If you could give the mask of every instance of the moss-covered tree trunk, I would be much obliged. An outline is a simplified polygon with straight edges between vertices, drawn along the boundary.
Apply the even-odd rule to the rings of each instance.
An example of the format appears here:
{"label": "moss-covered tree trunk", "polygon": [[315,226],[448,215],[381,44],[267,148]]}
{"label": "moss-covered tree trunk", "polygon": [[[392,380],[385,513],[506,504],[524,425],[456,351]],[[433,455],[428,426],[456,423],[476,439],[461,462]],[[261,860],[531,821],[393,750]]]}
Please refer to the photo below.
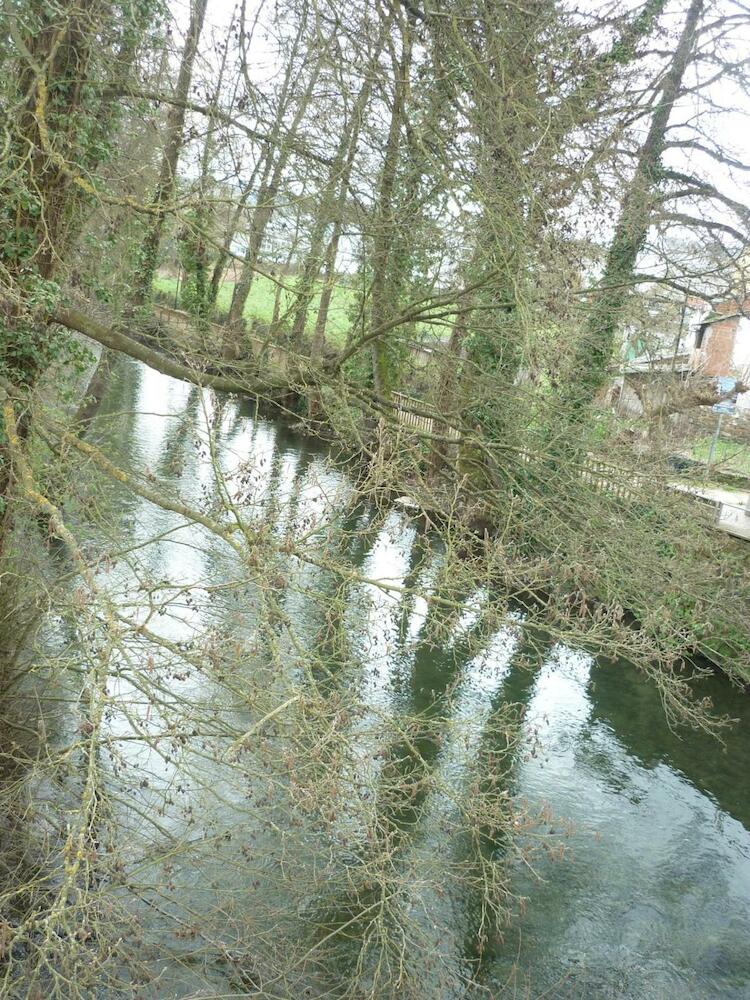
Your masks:
{"label": "moss-covered tree trunk", "polygon": [[705,0],[692,0],[670,65],[664,77],[648,132],[639,153],[634,174],[624,197],[617,226],[608,252],[603,276],[594,296],[589,316],[574,355],[573,378],[563,395],[564,409],[574,421],[583,413],[609,377],[609,369],[617,344],[617,337],[624,304],[633,284],[636,262],[645,242],[658,198],[658,190],[662,175],[662,161],[670,115],[682,89],[683,79],[693,51]]}
{"label": "moss-covered tree trunk", "polygon": [[[94,193],[88,174],[106,155],[116,113],[113,89],[128,73],[140,34],[149,17],[148,9],[113,11],[112,5],[96,0],[50,6],[35,1],[12,10],[3,20],[14,62],[8,106],[14,110],[5,123],[7,141],[0,198],[0,271],[3,275],[0,348],[0,377],[19,405],[15,429],[21,445],[29,434],[31,410],[27,395],[51,363],[69,358],[76,345],[47,322],[70,266],[70,257],[85,214],[85,205]],[[3,509],[1,547],[7,534],[12,475],[5,429],[0,428],[0,505]]]}
{"label": "moss-covered tree trunk", "polygon": [[[76,184],[76,168],[69,166],[61,151],[79,147],[80,110],[85,94],[95,29],[103,7],[96,2],[59,11],[40,4],[31,4],[26,15],[30,29],[25,33],[13,13],[7,22],[17,60],[17,117],[9,134],[11,162],[1,191],[5,223],[0,243],[0,265],[10,293],[2,306],[0,350],[0,374],[21,392],[32,388],[55,354],[54,336],[43,324],[44,304],[56,295],[55,275],[67,252],[82,191]],[[5,427],[0,428],[0,551],[10,528],[9,503],[13,478]],[[30,428],[30,410],[24,407],[15,429],[22,443]]]}
{"label": "moss-covered tree trunk", "polygon": [[[385,327],[395,308],[388,284],[394,233],[397,221],[394,217],[394,190],[401,152],[400,136],[403,125],[411,62],[412,36],[410,28],[405,25],[402,32],[402,51],[398,62],[394,59],[395,78],[389,126],[373,221],[372,277],[370,323],[373,330]],[[371,342],[373,382],[376,393],[382,397],[390,392],[387,349],[384,338],[376,338]]]}

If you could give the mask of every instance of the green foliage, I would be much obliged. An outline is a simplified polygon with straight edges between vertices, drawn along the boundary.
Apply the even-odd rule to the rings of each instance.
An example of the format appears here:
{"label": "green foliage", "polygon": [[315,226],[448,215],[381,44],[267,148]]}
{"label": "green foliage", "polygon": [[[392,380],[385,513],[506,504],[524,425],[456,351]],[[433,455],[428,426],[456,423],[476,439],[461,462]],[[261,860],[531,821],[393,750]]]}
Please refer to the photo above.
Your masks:
{"label": "green foliage", "polygon": [[626,66],[633,60],[638,42],[650,35],[658,18],[662,13],[666,5],[665,0],[648,0],[630,23],[626,23],[624,30],[616,39],[603,62],[606,65],[610,63],[622,66]]}
{"label": "green foliage", "polygon": [[0,256],[6,268],[18,268],[32,256],[37,246],[36,226],[41,214],[41,202],[39,196],[30,189],[19,175],[15,176],[3,185],[0,204]]}
{"label": "green foliage", "polygon": [[[92,359],[91,353],[76,335],[59,326],[45,326],[40,316],[41,312],[29,313],[15,317],[12,323],[6,322],[2,330],[2,342],[0,346],[0,374],[15,384],[32,386],[40,374],[46,371],[54,364],[69,366],[71,373],[81,374]],[[51,298],[45,298],[45,304],[49,304]],[[47,294],[52,295],[51,289],[46,288]]]}
{"label": "green foliage", "polygon": [[200,325],[208,324],[213,304],[211,295],[210,272],[210,263],[207,243],[202,233],[206,223],[204,209],[200,206],[186,214],[179,241],[180,258],[183,274],[183,280],[180,292],[180,299],[183,308],[197,319]]}

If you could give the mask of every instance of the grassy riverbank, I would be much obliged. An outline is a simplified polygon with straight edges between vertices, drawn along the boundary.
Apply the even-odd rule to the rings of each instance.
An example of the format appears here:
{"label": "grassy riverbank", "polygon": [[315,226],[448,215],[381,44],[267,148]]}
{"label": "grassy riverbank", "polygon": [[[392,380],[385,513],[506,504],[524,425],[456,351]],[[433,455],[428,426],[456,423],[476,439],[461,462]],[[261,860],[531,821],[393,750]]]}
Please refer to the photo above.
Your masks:
{"label": "grassy riverbank", "polygon": [[[328,318],[327,338],[331,345],[339,347],[344,344],[356,298],[356,289],[340,284],[334,287]],[[249,323],[255,320],[263,324],[269,324],[273,317],[277,283],[268,277],[257,275],[253,282],[243,314]],[[177,277],[160,273],[154,280],[154,290],[165,296],[168,304],[174,305],[177,294]],[[281,317],[294,303],[294,276],[287,276],[282,279],[284,284],[280,302],[280,313]],[[235,282],[227,279],[220,287],[217,302],[219,313],[227,314],[230,306]],[[313,333],[320,300],[320,282],[317,291],[308,310],[307,331]]]}

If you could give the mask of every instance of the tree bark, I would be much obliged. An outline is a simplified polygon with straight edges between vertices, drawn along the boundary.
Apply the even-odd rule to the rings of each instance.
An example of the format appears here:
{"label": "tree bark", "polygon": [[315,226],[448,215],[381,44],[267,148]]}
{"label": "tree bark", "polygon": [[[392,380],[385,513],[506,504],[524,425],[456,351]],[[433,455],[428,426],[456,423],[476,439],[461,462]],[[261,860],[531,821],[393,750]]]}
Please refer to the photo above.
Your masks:
{"label": "tree bark", "polygon": [[[208,199],[210,189],[212,185],[211,170],[214,154],[217,119],[215,114],[210,114],[201,157],[200,174],[196,191],[197,205],[192,219],[188,220],[182,232],[182,264],[184,276],[182,295],[183,307],[194,316],[200,329],[206,330],[215,299],[211,274],[211,255],[207,235],[214,220],[215,208]],[[229,23],[222,48],[222,54],[211,106],[218,110],[234,22],[233,17]]]}
{"label": "tree bark", "polygon": [[691,57],[705,0],[692,0],[671,64],[662,84],[658,102],[645,140],[640,150],[634,175],[626,192],[613,239],[608,252],[604,273],[582,336],[574,354],[573,375],[574,381],[564,395],[573,419],[585,409],[608,378],[608,370],[616,345],[616,337],[625,301],[633,282],[637,258],[644,245],[652,219],[658,185],[662,176],[662,158],[670,115],[681,90],[683,78]]}
{"label": "tree bark", "polygon": [[[471,305],[458,299],[461,311],[455,319],[442,361],[435,391],[435,410],[441,417],[453,411],[457,411],[456,403],[457,389],[461,381],[461,365],[466,356],[465,341],[468,333],[471,314]],[[431,459],[432,469],[436,472],[445,466],[448,454],[448,443],[443,440],[434,443]],[[448,426],[441,420],[436,418],[433,429],[435,435],[445,435]]]}
{"label": "tree bark", "polygon": [[295,59],[303,38],[307,23],[307,5],[305,5],[288,63],[269,142],[269,157],[266,165],[248,235],[248,244],[239,278],[234,289],[227,322],[231,329],[240,330],[243,325],[244,311],[258,265],[260,253],[266,230],[275,210],[275,201],[288,160],[293,151],[294,138],[308,107],[321,68],[320,61],[314,67],[289,128],[282,137],[283,120],[289,106],[294,74],[296,70]]}
{"label": "tree bark", "polygon": [[[394,58],[395,82],[389,127],[375,213],[372,264],[373,272],[370,319],[371,328],[377,329],[386,324],[393,309],[387,281],[393,238],[393,197],[400,156],[400,134],[403,121],[411,58],[412,38],[409,27],[405,26],[402,33],[402,48],[401,57],[397,65]],[[371,344],[374,392],[383,397],[389,396],[389,380],[387,355],[383,338],[375,338]]]}
{"label": "tree bark", "polygon": [[[356,154],[363,116],[372,93],[374,68],[384,46],[386,34],[391,29],[391,18],[384,21],[377,39],[369,66],[365,68],[365,78],[358,94],[351,114],[349,128],[343,130],[328,178],[320,197],[320,207],[311,232],[308,252],[303,266],[296,293],[297,298],[291,334],[293,343],[300,344],[303,338],[309,309],[327,250],[324,246],[325,233],[330,224],[339,225],[345,209],[351,175]],[[319,344],[317,322],[315,342]]]}
{"label": "tree bark", "polygon": [[342,224],[340,214],[334,222],[332,235],[327,247],[325,256],[323,284],[311,347],[311,357],[317,357],[325,345],[328,315],[333,292],[336,282],[336,262],[341,234]]}
{"label": "tree bark", "polygon": [[259,158],[248,182],[245,187],[232,215],[230,223],[225,235],[224,243],[216,258],[212,271],[209,296],[212,308],[215,312],[220,288],[231,257],[231,246],[236,234],[240,219],[253,188],[257,172],[264,163],[264,158]]}
{"label": "tree bark", "polygon": [[165,143],[159,177],[153,203],[157,210],[141,245],[138,266],[134,284],[133,304],[137,306],[146,302],[150,296],[162,237],[167,205],[172,200],[176,188],[178,160],[184,143],[184,128],[185,110],[192,78],[193,66],[205,16],[207,0],[195,0],[182,55],[175,92],[175,103],[171,105],[167,121]]}

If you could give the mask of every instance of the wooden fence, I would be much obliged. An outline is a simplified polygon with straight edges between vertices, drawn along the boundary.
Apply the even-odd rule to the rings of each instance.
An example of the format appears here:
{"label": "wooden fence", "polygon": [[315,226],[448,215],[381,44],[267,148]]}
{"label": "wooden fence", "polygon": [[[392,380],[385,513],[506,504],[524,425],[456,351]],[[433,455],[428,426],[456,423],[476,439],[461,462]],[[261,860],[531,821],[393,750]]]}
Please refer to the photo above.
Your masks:
{"label": "wooden fence", "polygon": [[453,426],[444,424],[439,415],[429,415],[427,405],[418,399],[399,393],[393,393],[392,398],[396,406],[398,423],[405,427],[428,434],[437,434],[459,442],[461,436],[460,429]]}
{"label": "wooden fence", "polygon": [[[623,499],[633,500],[639,498],[644,482],[644,477],[629,470],[623,470],[609,464],[596,459],[592,456],[587,456],[582,463],[581,478],[599,490],[611,493]],[[627,481],[622,477],[627,476]]]}
{"label": "wooden fence", "polygon": [[[643,497],[641,492],[646,477],[630,470],[622,469],[589,455],[582,459],[579,464],[581,479],[600,491],[608,492],[622,499],[633,500]],[[461,431],[458,427],[444,425],[437,414],[428,416],[428,406],[420,400],[400,393],[394,393],[392,397],[397,409],[397,418],[400,425],[417,433],[422,432],[428,434],[439,433],[458,442],[461,438]],[[521,449],[516,453],[519,460],[529,465],[540,458],[530,451]],[[435,429],[436,423],[439,427],[436,433]]]}

